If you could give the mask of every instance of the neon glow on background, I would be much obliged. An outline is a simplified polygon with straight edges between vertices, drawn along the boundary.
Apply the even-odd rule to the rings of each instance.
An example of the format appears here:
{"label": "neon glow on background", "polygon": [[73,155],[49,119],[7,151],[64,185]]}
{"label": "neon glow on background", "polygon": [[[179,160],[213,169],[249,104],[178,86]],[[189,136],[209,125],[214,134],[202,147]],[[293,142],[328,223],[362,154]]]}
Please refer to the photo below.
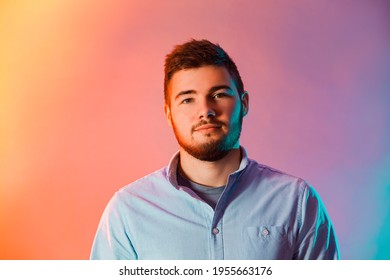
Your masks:
{"label": "neon glow on background", "polygon": [[242,141],[252,159],[304,178],[318,190],[336,227],[343,259],[390,259],[390,8],[389,1],[229,1],[225,0],[179,1],[75,1],[17,1],[5,0],[0,5],[0,259],[87,259],[98,222],[106,204],[117,189],[167,164],[178,146],[163,116],[163,57],[177,44],[192,38],[205,38],[221,44],[235,60],[250,96],[250,111],[244,122]]}

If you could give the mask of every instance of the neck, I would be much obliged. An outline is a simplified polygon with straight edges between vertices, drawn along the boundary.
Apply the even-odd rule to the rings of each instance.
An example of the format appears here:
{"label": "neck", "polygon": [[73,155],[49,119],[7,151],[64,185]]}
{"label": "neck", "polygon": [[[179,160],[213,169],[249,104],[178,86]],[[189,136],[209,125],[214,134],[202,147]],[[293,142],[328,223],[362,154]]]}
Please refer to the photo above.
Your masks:
{"label": "neck", "polygon": [[199,184],[211,187],[219,187],[227,184],[228,176],[239,168],[241,160],[241,152],[239,148],[230,150],[226,156],[219,160],[211,162],[198,160],[189,154],[181,148],[180,151],[180,166],[182,174],[187,178],[192,181]]}

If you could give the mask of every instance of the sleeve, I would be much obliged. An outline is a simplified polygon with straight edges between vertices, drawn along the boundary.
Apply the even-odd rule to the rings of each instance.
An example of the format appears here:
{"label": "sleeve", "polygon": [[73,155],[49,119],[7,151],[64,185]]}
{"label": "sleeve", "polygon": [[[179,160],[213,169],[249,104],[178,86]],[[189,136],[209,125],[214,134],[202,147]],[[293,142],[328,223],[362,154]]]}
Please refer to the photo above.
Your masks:
{"label": "sleeve", "polygon": [[300,223],[298,235],[298,243],[294,255],[294,259],[305,260],[335,260],[340,259],[337,238],[331,221],[328,215],[324,205],[316,191],[312,187],[305,183],[304,184],[303,195],[301,199],[301,208]]}
{"label": "sleeve", "polygon": [[120,199],[119,194],[116,193],[106,207],[101,218],[94,240],[90,256],[90,260],[122,260],[137,259],[137,255],[132,244],[122,215],[123,215],[124,206]]}

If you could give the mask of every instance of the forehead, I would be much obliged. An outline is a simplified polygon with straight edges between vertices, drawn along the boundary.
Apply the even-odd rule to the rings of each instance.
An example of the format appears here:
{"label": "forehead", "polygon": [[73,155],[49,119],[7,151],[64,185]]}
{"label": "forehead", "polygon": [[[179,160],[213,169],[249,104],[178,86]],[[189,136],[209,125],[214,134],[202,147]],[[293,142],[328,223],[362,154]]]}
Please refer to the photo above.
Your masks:
{"label": "forehead", "polygon": [[189,90],[193,90],[198,92],[206,91],[215,86],[224,85],[230,86],[232,89],[236,90],[235,84],[232,78],[226,68],[222,66],[207,65],[197,68],[183,69],[178,71],[174,73],[169,83],[167,88],[170,98],[179,92]]}

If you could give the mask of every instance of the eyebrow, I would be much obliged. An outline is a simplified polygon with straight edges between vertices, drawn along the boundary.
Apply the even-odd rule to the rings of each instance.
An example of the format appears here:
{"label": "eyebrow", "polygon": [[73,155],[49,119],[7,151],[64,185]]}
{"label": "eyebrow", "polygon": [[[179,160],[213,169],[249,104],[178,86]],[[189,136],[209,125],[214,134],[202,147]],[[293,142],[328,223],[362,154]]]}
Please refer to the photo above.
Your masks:
{"label": "eyebrow", "polygon": [[209,94],[219,90],[222,89],[226,89],[230,91],[232,91],[231,87],[227,85],[220,85],[212,87],[209,91]]}
{"label": "eyebrow", "polygon": [[[227,85],[217,85],[219,86],[215,86],[209,89],[208,93],[210,94],[221,89],[226,89],[230,91],[232,91],[231,87]],[[183,90],[185,91],[181,91],[175,96],[175,100],[176,100],[181,96],[190,94],[194,94],[197,92],[194,90]]]}
{"label": "eyebrow", "polygon": [[189,94],[193,94],[197,92],[194,90],[184,90],[186,91],[181,91],[175,96],[175,100],[177,100],[180,96]]}

